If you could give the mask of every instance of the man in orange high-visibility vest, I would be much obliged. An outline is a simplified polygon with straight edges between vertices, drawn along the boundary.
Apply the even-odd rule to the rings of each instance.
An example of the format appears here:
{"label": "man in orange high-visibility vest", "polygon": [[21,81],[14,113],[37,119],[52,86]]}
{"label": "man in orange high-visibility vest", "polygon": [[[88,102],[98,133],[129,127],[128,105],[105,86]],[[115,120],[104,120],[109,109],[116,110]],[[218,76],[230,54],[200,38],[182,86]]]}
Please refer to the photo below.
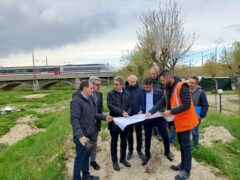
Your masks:
{"label": "man in orange high-visibility vest", "polygon": [[167,116],[174,115],[174,125],[177,133],[181,151],[181,163],[178,165],[174,165],[170,166],[171,170],[180,171],[182,172],[175,177],[176,180],[183,180],[189,178],[190,174],[192,158],[190,142],[190,130],[191,130],[198,125],[198,120],[197,115],[194,108],[194,104],[192,102],[191,96],[188,84],[183,82],[179,81],[179,78],[175,77],[169,70],[164,70],[160,75],[161,82],[164,86],[164,95],[161,99],[149,112],[146,116],[149,116],[160,110],[162,106],[165,106],[167,110],[162,115]]}

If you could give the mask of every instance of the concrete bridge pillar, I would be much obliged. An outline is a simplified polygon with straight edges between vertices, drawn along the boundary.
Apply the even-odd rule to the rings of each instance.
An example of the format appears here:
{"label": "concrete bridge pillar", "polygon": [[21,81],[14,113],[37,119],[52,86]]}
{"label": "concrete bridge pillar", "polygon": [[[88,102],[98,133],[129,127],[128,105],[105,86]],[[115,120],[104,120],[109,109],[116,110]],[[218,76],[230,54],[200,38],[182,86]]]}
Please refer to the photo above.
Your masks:
{"label": "concrete bridge pillar", "polygon": [[33,80],[33,90],[35,91],[40,90],[39,80]]}
{"label": "concrete bridge pillar", "polygon": [[76,89],[78,89],[80,85],[81,80],[79,79],[81,78],[76,78],[75,81],[75,85]]}

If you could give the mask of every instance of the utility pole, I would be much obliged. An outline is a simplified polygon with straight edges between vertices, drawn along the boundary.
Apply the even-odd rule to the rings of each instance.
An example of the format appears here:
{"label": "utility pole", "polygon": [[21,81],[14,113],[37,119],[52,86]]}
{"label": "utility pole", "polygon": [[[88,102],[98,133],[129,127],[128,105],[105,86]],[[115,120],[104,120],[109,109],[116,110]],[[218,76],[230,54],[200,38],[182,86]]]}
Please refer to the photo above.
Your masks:
{"label": "utility pole", "polygon": [[217,48],[216,46],[215,53],[215,61],[217,64]]}
{"label": "utility pole", "polygon": [[35,82],[36,78],[35,69],[35,64],[34,53],[32,50],[32,54],[33,66],[33,86],[35,89],[35,85],[36,81]]}
{"label": "utility pole", "polygon": [[48,62],[47,57],[46,55],[46,66],[48,66]]}

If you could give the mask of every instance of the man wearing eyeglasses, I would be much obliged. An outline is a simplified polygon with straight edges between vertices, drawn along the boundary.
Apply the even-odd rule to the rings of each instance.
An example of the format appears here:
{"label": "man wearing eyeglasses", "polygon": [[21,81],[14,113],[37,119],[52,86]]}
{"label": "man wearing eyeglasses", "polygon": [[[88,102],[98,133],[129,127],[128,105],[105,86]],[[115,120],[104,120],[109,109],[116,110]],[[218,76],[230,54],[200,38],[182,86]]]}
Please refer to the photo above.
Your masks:
{"label": "man wearing eyeglasses", "polygon": [[[95,76],[91,76],[89,79],[89,82],[93,84],[93,91],[91,97],[92,98],[94,103],[95,103],[95,108],[96,106],[97,113],[106,115],[104,113],[103,102],[102,95],[103,94],[99,91],[101,86],[101,80],[99,77]],[[99,132],[101,129],[101,120],[95,120],[95,128],[94,132],[92,136],[92,140],[94,143],[94,145],[92,150],[90,153],[90,164],[95,170],[99,170],[100,168],[100,167],[96,161],[96,156],[97,144]]]}
{"label": "man wearing eyeglasses", "polygon": [[[108,93],[107,100],[107,104],[110,111],[110,115],[114,117],[127,117],[132,113],[132,109],[130,93],[123,88],[124,83],[124,79],[120,76],[116,76],[114,79],[114,89]],[[114,170],[119,171],[120,171],[120,168],[118,163],[117,150],[117,146],[118,136],[120,135],[121,142],[120,145],[120,163],[127,167],[130,167],[131,165],[126,159],[127,138],[127,130],[122,131],[114,122],[110,122],[108,127],[110,131],[111,137],[111,156]]]}

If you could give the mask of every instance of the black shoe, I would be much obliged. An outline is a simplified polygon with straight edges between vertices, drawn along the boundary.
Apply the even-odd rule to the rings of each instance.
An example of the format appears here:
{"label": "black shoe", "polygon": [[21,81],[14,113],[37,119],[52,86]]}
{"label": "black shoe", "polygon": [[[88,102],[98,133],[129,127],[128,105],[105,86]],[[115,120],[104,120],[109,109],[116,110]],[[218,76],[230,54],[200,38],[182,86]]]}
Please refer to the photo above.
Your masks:
{"label": "black shoe", "polygon": [[131,164],[126,160],[122,160],[119,162],[123,164],[127,167],[131,167]]}
{"label": "black shoe", "polygon": [[175,175],[175,180],[184,180],[189,178],[190,176],[190,172],[188,172],[184,170],[182,170],[182,172],[176,176]]}
{"label": "black shoe", "polygon": [[182,165],[180,164],[178,165],[171,165],[170,168],[175,171],[182,171],[183,169]]}
{"label": "black shoe", "polygon": [[91,176],[91,175],[86,179],[89,180],[99,180],[101,179],[97,176]]}
{"label": "black shoe", "polygon": [[129,151],[127,156],[127,160],[130,160],[132,156],[133,152],[131,151]]}
{"label": "black shoe", "polygon": [[160,134],[157,134],[157,139],[160,141],[162,141],[162,138]]}
{"label": "black shoe", "polygon": [[144,161],[145,157],[141,151],[138,151],[138,154],[142,161],[143,159]]}
{"label": "black shoe", "polygon": [[119,171],[120,171],[120,168],[118,162],[114,162],[113,165],[114,170]]}
{"label": "black shoe", "polygon": [[96,161],[91,161],[90,164],[95,170],[99,170],[100,168],[100,167],[97,163]]}
{"label": "black shoe", "polygon": [[167,153],[163,154],[166,156],[169,161],[173,161],[173,159],[170,153],[166,154]]}
{"label": "black shoe", "polygon": [[145,157],[143,161],[142,162],[142,166],[145,166],[148,162],[150,158],[151,157]]}

